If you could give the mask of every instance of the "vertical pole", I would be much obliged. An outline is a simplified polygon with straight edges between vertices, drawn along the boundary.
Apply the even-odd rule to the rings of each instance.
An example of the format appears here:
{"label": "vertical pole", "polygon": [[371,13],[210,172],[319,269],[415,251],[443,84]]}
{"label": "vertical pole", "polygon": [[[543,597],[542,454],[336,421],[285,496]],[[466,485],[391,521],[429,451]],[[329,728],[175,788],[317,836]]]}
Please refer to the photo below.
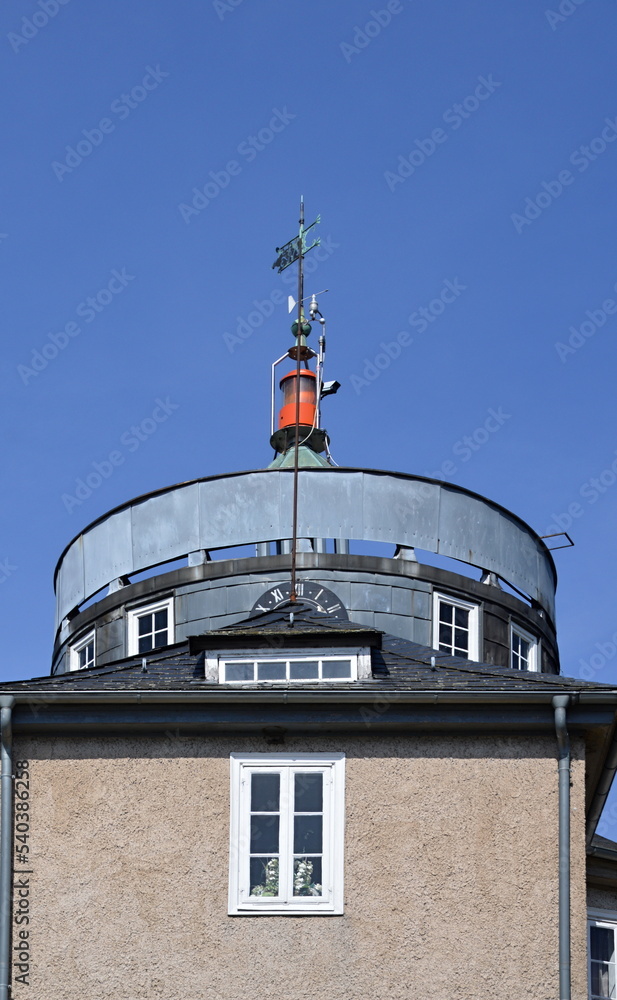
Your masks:
{"label": "vertical pole", "polygon": [[558,800],[559,822],[558,844],[559,858],[559,878],[558,883],[559,901],[559,1000],[571,1000],[570,894],[570,748],[566,722],[566,710],[570,700],[568,695],[553,697],[553,703],[558,749]]}
{"label": "vertical pole", "polygon": [[301,196],[300,204],[298,274],[298,325],[296,341],[297,362],[296,371],[295,439],[294,446],[293,501],[292,543],[291,562],[291,578],[290,599],[293,603],[297,600],[296,591],[296,558],[298,523],[298,489],[299,467],[299,437],[300,415],[300,385],[301,357],[300,346],[302,331],[303,307],[303,242],[304,220],[304,207],[303,196]]}
{"label": "vertical pole", "polygon": [[13,786],[12,777],[13,771],[12,748],[12,708],[14,701],[12,696],[0,698],[0,756],[1,760],[0,773],[0,1000],[8,1000],[10,987],[11,964],[10,960],[11,930],[13,819]]}

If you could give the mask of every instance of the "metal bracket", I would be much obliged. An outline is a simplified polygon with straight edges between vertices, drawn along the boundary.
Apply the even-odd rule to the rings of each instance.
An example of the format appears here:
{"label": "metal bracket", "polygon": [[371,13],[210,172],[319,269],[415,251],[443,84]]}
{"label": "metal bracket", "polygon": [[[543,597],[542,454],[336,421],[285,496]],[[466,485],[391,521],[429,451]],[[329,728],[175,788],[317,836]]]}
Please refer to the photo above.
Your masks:
{"label": "metal bracket", "polygon": [[558,537],[565,537],[567,540],[567,544],[561,545],[557,545],[552,547],[548,547],[549,551],[553,551],[564,548],[573,547],[575,544],[567,532],[559,532],[541,536],[539,536],[543,539],[553,538]]}

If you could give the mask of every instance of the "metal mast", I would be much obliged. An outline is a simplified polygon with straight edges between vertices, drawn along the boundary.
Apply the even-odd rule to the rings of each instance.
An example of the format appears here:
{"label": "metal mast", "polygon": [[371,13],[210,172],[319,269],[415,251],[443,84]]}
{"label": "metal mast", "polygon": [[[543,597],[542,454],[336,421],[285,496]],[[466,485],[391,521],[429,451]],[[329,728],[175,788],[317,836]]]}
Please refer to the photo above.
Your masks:
{"label": "metal mast", "polygon": [[301,362],[305,358],[315,355],[306,345],[303,328],[306,322],[303,309],[304,285],[303,263],[304,255],[315,246],[319,245],[320,240],[317,236],[309,246],[306,241],[306,235],[320,220],[320,216],[308,227],[304,229],[304,201],[301,195],[300,204],[299,230],[297,239],[293,239],[280,248],[276,248],[279,256],[272,267],[278,267],[279,273],[292,263],[298,260],[298,289],[296,343],[288,352],[289,357],[296,360],[296,377],[294,443],[293,482],[292,544],[291,557],[291,586],[290,599],[293,603],[297,600],[296,587],[296,576],[298,521],[299,454],[300,438],[300,392]]}

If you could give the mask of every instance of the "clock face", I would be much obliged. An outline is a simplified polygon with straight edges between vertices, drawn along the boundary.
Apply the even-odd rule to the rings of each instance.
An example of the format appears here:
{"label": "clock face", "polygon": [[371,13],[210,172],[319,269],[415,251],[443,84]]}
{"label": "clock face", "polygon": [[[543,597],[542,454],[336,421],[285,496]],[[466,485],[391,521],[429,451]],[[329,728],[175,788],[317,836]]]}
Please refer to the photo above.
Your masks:
{"label": "clock face", "polygon": [[[310,605],[318,612],[342,619],[347,620],[348,616],[344,606],[335,593],[325,588],[320,584],[302,580],[296,583],[296,594],[298,601]],[[270,611],[289,601],[291,592],[291,582],[281,582],[264,593],[253,607],[252,612],[263,612]]]}

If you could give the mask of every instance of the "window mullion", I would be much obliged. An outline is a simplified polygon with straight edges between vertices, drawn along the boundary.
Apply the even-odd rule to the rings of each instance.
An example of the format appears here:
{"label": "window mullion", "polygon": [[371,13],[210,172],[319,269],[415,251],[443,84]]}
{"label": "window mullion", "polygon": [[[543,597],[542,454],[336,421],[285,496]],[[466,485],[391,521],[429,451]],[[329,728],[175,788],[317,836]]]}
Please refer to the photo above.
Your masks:
{"label": "window mullion", "polygon": [[323,770],[323,832],[322,855],[322,878],[323,882],[322,889],[324,899],[331,900],[333,895],[333,868],[332,847],[334,840],[334,832],[333,827],[334,819],[332,782],[333,778],[332,768],[328,767]]}
{"label": "window mullion", "polygon": [[281,770],[281,789],[279,847],[280,852],[279,859],[279,892],[282,900],[289,903],[292,899],[293,891],[292,881],[293,873],[293,781],[294,770],[291,766]]}
{"label": "window mullion", "polygon": [[251,778],[252,771],[248,768],[243,768],[241,773],[239,813],[239,842],[237,846],[238,855],[237,859],[240,894],[242,898],[248,898],[250,889],[250,800]]}

